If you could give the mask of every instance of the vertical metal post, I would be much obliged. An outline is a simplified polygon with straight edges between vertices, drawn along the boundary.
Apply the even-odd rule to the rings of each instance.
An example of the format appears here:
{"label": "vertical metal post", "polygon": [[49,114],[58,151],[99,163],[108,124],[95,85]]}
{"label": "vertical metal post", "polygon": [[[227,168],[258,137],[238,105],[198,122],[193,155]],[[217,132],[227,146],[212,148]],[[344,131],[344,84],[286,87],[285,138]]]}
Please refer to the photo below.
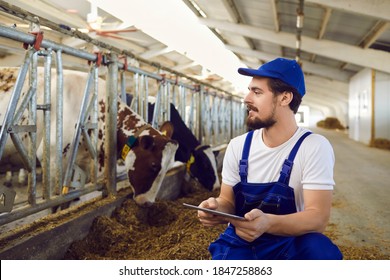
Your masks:
{"label": "vertical metal post", "polygon": [[185,123],[185,119],[186,111],[185,113],[186,103],[186,89],[182,84],[180,87],[180,108],[179,112]]}
{"label": "vertical metal post", "polygon": [[164,99],[165,100],[164,105],[165,103],[165,119],[164,117],[163,121],[169,121],[171,119],[170,112],[171,94],[172,87],[171,83],[168,82],[166,88],[166,95]]}
{"label": "vertical metal post", "polygon": [[[30,160],[31,166],[31,171],[28,175],[28,203],[33,206],[36,205],[36,145],[37,141],[36,136],[36,131],[32,132],[29,132],[30,140],[28,150],[28,156]],[[37,117],[36,108],[37,106],[36,89],[30,101],[28,110],[29,120],[29,125],[37,125]],[[37,88],[37,54],[36,51],[32,57],[32,61],[30,71],[30,87]]]}
{"label": "vertical metal post", "polygon": [[176,106],[176,95],[177,85],[175,85],[177,84],[173,85],[172,90],[172,103],[174,106],[175,108]]}
{"label": "vertical metal post", "polygon": [[139,114],[140,113],[139,108],[139,73],[135,73],[133,76],[133,92],[134,90],[132,101],[130,105],[130,106],[132,109],[133,110]]}
{"label": "vertical metal post", "polygon": [[198,140],[199,141],[201,141],[200,135],[201,117],[201,103],[200,99],[201,93],[201,88],[200,86],[196,86],[193,94],[195,94],[194,107],[194,129],[193,127],[194,134]]}
{"label": "vertical metal post", "polygon": [[155,102],[153,115],[152,122],[151,124],[153,128],[158,129],[158,121],[159,117],[161,114],[161,101],[162,97],[165,87],[165,81],[161,81],[159,84],[158,90]]}
{"label": "vertical metal post", "polygon": [[57,76],[56,83],[56,173],[54,189],[54,194],[59,195],[62,187],[63,177],[63,156],[62,152],[63,146],[63,74],[62,55],[62,51],[58,50],[56,53],[56,78]]}
{"label": "vertical metal post", "polygon": [[204,126],[203,130],[204,136],[205,144],[211,144],[211,138],[212,120],[210,112],[210,94],[204,94],[204,105],[202,112],[202,119]]}
{"label": "vertical metal post", "polygon": [[190,109],[188,117],[188,128],[191,130],[193,134],[195,134],[194,123],[194,114],[195,100],[195,96],[196,92],[195,91],[191,91],[191,96]]}
{"label": "vertical metal post", "polygon": [[[93,99],[92,109],[90,113],[91,115],[91,122],[97,124],[98,122],[98,97],[99,91],[98,93],[99,83],[99,69],[98,67],[94,67],[93,73],[94,77]],[[95,151],[96,151],[92,161],[91,164],[91,176],[92,182],[97,183],[98,163],[98,149],[97,145],[98,141],[98,126],[97,128],[93,129],[91,133],[92,146],[93,146]]]}
{"label": "vertical metal post", "polygon": [[51,59],[52,51],[50,48],[48,51],[43,53],[45,59],[44,66],[44,79],[43,110],[43,132],[42,137],[43,149],[42,166],[45,171],[43,174],[42,182],[43,188],[43,199],[49,199],[51,191],[50,184],[50,176],[51,178],[50,169],[50,130],[51,98]]}
{"label": "vertical metal post", "polygon": [[212,95],[212,97],[210,103],[211,118],[212,120],[211,125],[212,129],[212,140],[211,144],[213,145],[217,143],[218,131],[217,125],[218,117],[217,119],[218,105],[218,99],[216,95]]}
{"label": "vertical metal post", "polygon": [[203,145],[203,124],[204,126],[203,118],[203,114],[204,106],[203,101],[204,91],[204,87],[205,86],[201,85],[199,87],[198,100],[197,98],[198,103],[197,108],[197,116],[196,114],[197,120],[197,135],[199,142],[201,142]]}
{"label": "vertical metal post", "polygon": [[376,94],[375,90],[376,82],[376,71],[377,70],[373,69],[371,71],[371,136],[369,145],[372,146],[374,146],[374,142],[376,137],[376,115],[375,117],[376,109],[375,98]]}
{"label": "vertical metal post", "polygon": [[116,194],[116,169],[117,155],[116,151],[117,143],[117,107],[118,85],[118,64],[117,55],[112,53],[110,56],[110,62],[108,66],[107,80],[106,89],[106,124],[105,133],[106,137],[105,150],[105,165],[106,189],[105,188],[106,193],[103,192],[103,195],[111,195]]}
{"label": "vertical metal post", "polygon": [[121,89],[121,100],[126,104],[127,104],[126,95],[126,84],[125,75],[125,71],[121,70],[123,71],[120,71],[120,75]]}
{"label": "vertical metal post", "polygon": [[142,102],[143,110],[144,114],[143,119],[147,119],[148,117],[148,104],[149,90],[148,86],[149,80],[147,76],[146,75],[142,75],[143,81],[143,91]]}

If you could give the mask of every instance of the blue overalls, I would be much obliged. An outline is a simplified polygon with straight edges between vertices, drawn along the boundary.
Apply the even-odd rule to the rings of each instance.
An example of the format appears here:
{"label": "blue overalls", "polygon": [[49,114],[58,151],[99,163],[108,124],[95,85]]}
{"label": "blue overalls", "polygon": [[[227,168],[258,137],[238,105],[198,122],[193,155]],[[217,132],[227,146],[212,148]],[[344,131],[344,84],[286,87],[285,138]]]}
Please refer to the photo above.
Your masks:
{"label": "blue overalls", "polygon": [[[342,259],[342,255],[337,246],[333,244],[329,238],[322,234],[314,232],[305,234],[300,236],[293,236],[289,237],[273,235],[266,233],[262,235],[252,242],[247,242],[236,235],[234,226],[230,223],[225,231],[217,240],[210,244],[209,250],[213,259],[239,259],[246,260],[253,259],[284,260],[291,259],[300,260],[319,259],[323,260],[330,259]],[[266,213],[281,215],[293,213],[297,212],[295,203],[294,190],[289,185],[290,174],[295,156],[302,142],[311,132],[305,133],[296,143],[282,167],[279,178],[277,182],[263,183],[247,183],[248,160],[249,152],[253,134],[251,130],[247,135],[245,142],[239,169],[241,181],[234,186],[236,215],[243,216],[252,209],[257,208]]]}

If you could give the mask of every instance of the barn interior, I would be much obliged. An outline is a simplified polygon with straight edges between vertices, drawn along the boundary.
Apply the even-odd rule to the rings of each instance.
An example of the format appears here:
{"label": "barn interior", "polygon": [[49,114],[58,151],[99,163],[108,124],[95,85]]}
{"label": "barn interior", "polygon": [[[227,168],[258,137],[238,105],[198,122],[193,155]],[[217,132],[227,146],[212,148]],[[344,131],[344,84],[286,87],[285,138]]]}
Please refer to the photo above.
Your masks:
{"label": "barn interior", "polygon": [[[22,67],[27,51],[22,41],[32,49],[37,41],[37,33],[43,35],[42,45],[49,44],[56,53],[61,48],[63,68],[87,72],[93,62],[103,59],[103,67],[99,67],[99,76],[108,80],[109,70],[104,63],[115,53],[121,69],[118,88],[119,98],[126,100],[127,94],[135,94],[140,102],[150,97],[161,98],[162,103],[169,102],[168,93],[177,91],[178,108],[186,123],[201,143],[210,145],[217,151],[220,165],[227,144],[231,138],[244,132],[245,109],[242,105],[242,99],[247,92],[248,79],[237,74],[237,67],[257,68],[262,64],[278,57],[296,59],[304,71],[307,92],[297,115],[298,124],[326,136],[334,147],[336,157],[335,178],[335,203],[331,222],[339,227],[339,243],[350,242],[356,246],[369,245],[368,250],[378,250],[379,258],[390,259],[390,225],[386,222],[390,213],[387,205],[390,195],[388,183],[390,160],[390,1],[263,0],[217,0],[213,1],[197,0],[144,1],[52,0],[0,0],[0,67]],[[27,184],[20,186],[19,203],[10,202],[3,197],[8,195],[9,187],[2,186],[3,212],[0,216],[2,237],[0,253],[1,259],[62,259],[71,242],[87,235],[93,219],[102,214],[109,215],[129,197],[130,193],[119,179],[109,178],[114,185],[116,200],[106,194],[104,186],[80,188],[73,194],[58,195],[54,189],[49,200],[42,199],[41,190],[32,204]],[[70,221],[64,218],[72,215],[75,207],[55,214],[47,214],[51,208],[79,197],[83,197],[76,207],[88,203],[96,208]],[[171,192],[176,197],[185,173],[185,164],[172,169],[163,183],[168,193],[163,195],[163,199],[172,199]],[[67,220],[60,225],[38,232],[32,222],[41,219]],[[168,115],[161,114],[156,121],[155,126],[168,119]],[[208,105],[205,115],[193,113],[201,110],[203,103]],[[146,117],[141,105],[137,108],[139,115]],[[167,81],[167,86],[161,87],[162,78]],[[205,99],[198,94],[198,85]],[[59,64],[54,58],[53,69]],[[5,172],[0,174],[3,181],[6,177]],[[38,65],[44,65],[44,60],[39,60]],[[50,238],[50,249],[45,248]],[[29,256],[23,253],[29,247]],[[15,174],[13,179],[16,183],[18,179]]]}

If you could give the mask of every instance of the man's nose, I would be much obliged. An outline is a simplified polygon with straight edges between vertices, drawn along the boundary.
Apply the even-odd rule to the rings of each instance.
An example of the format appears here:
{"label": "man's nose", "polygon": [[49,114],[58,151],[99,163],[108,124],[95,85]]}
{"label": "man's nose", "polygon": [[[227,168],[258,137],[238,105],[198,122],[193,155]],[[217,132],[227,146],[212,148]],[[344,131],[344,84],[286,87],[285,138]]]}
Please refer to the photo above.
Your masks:
{"label": "man's nose", "polygon": [[247,104],[251,102],[250,93],[249,91],[244,97],[243,102],[244,100],[244,104]]}

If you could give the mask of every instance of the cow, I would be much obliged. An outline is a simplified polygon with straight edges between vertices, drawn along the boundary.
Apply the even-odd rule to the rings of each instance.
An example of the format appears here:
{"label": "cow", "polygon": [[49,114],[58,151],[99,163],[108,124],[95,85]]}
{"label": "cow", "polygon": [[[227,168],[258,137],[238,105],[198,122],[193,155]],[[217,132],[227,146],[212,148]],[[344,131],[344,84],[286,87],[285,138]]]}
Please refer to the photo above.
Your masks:
{"label": "cow", "polygon": [[[175,161],[179,161],[186,164],[186,178],[190,177],[195,179],[204,187],[208,190],[212,191],[220,187],[220,183],[217,168],[216,156],[218,152],[214,152],[209,145],[202,145],[197,139],[190,129],[188,128],[174,105],[170,102],[170,121],[173,125],[174,129],[173,132],[172,139],[177,141],[179,145],[175,155]],[[155,104],[154,100],[149,98],[148,109],[148,122],[152,121]]]}
{"label": "cow", "polygon": [[[117,159],[123,158],[124,165],[133,194],[134,201],[139,205],[149,205],[153,204],[168,169],[174,161],[174,156],[178,146],[177,141],[171,139],[172,131],[172,125],[168,123],[161,127],[161,131],[154,129],[128,106],[118,99],[117,127],[116,131],[117,141]],[[63,114],[64,118],[63,141],[63,165],[65,170],[66,164],[70,156],[69,148],[72,142],[78,116],[77,110],[80,106],[85,85],[88,77],[87,73],[70,70],[64,70],[63,77]],[[105,131],[106,111],[105,92],[106,88],[104,80],[99,79],[98,100],[98,151],[98,177],[103,176],[104,169],[105,147],[106,136]],[[0,123],[2,123],[18,73],[19,68],[0,68]],[[80,138],[79,148],[75,163],[89,175],[91,160],[84,138]],[[1,159],[2,163],[22,166],[21,161],[11,141],[8,140]],[[56,106],[51,105],[51,137],[50,150],[52,162],[50,164],[51,174],[54,174],[55,161],[55,143],[56,139],[55,132]],[[37,158],[40,163],[43,156],[42,125],[42,114],[37,112]],[[37,103],[43,105],[43,70],[40,66],[38,70]],[[51,104],[55,104],[56,94],[52,90],[51,99]],[[51,84],[53,89],[56,82],[56,76],[53,72]],[[28,118],[24,116],[21,120],[21,125],[27,124]],[[25,84],[21,95],[25,95],[27,91]],[[22,139],[27,138],[26,135],[21,135]]]}

